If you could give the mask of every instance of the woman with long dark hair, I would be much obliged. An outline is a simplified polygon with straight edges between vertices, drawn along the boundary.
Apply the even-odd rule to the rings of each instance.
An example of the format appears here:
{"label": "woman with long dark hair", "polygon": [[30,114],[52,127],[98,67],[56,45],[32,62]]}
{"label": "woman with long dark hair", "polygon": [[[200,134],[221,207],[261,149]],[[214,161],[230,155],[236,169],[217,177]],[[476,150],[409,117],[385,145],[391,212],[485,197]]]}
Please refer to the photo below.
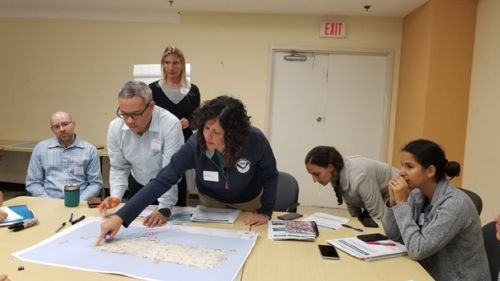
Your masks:
{"label": "woman with long dark hair", "polygon": [[400,176],[392,179],[389,185],[390,198],[388,202],[389,207],[384,213],[382,220],[387,236],[393,240],[403,242],[407,248],[409,257],[417,261],[437,280],[491,280],[483,240],[480,219],[475,206],[469,197],[450,183],[447,179],[460,175],[460,164],[454,161],[448,161],[442,148],[430,140],[420,139],[412,141],[403,147],[400,155],[401,161]]}
{"label": "woman with long dark hair", "polygon": [[388,184],[391,179],[398,175],[398,170],[385,163],[361,156],[355,156],[343,157],[334,147],[328,146],[317,146],[310,151],[306,156],[305,161],[306,169],[312,176],[314,182],[318,182],[324,186],[331,184],[337,197],[338,206],[345,202],[349,211],[352,216],[356,217],[361,216],[363,212],[367,212],[370,216],[378,218],[382,216],[385,206],[385,201],[389,198],[388,189]]}

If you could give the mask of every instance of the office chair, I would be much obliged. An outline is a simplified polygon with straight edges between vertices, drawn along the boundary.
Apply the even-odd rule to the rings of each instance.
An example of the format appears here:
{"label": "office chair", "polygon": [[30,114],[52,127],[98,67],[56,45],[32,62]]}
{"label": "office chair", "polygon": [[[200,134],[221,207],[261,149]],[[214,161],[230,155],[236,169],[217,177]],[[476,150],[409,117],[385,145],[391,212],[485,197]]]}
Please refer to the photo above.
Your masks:
{"label": "office chair", "polygon": [[276,201],[274,207],[274,211],[291,212],[297,212],[297,206],[299,205],[298,201],[299,187],[298,183],[295,178],[291,175],[285,172],[280,171],[279,176]]}
{"label": "office chair", "polygon": [[477,194],[467,189],[462,188],[458,188],[469,196],[476,207],[477,210],[479,215],[481,214],[482,208],[482,201],[481,197]]}
{"label": "office chair", "polygon": [[485,248],[488,259],[489,266],[491,274],[491,281],[497,281],[498,276],[500,268],[500,241],[497,240],[496,235],[496,231],[495,220],[483,226],[482,228],[484,243]]}

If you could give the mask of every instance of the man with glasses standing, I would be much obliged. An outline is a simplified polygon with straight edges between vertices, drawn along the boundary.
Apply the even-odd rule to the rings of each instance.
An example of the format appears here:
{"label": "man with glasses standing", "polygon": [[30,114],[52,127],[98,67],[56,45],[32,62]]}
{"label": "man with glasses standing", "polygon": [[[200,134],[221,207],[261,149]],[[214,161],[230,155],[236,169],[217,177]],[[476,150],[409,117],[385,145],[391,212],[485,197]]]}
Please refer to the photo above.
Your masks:
{"label": "man with glasses standing", "polygon": [[[114,207],[120,203],[127,188],[130,198],[140,189],[159,173],[161,169],[170,163],[171,156],[182,146],[184,140],[181,126],[178,119],[168,111],[156,106],[152,98],[152,92],[148,85],[142,82],[134,81],[128,81],[118,93],[118,100],[119,106],[116,113],[118,117],[111,122],[108,129],[107,147],[110,160],[110,197],[106,198],[99,208],[103,209]],[[171,206],[177,202],[178,192],[176,185],[158,199],[159,208],[144,218],[144,225],[152,227],[164,224],[170,215]]]}
{"label": "man with glasses standing", "polygon": [[55,137],[39,142],[35,147],[32,153],[27,173],[26,182],[26,188],[33,196],[40,197],[64,198],[64,186],[70,184],[76,184],[80,185],[80,200],[85,200],[99,195],[102,189],[103,184],[100,169],[100,160],[96,147],[89,143],[80,139],[74,132],[76,123],[72,119],[69,113],[60,111],[51,114],[50,122],[50,127]]}

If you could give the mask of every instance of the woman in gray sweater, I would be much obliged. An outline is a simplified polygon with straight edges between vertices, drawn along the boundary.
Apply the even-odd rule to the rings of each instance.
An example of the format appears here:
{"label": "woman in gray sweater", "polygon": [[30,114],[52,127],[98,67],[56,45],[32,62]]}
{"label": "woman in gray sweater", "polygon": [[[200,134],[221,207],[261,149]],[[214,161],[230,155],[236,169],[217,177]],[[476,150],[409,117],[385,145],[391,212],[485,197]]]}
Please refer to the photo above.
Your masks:
{"label": "woman in gray sweater", "polygon": [[343,157],[334,147],[328,146],[317,146],[310,151],[306,156],[305,161],[306,169],[311,175],[314,182],[318,182],[324,186],[331,184],[337,197],[338,206],[345,202],[352,217],[358,217],[366,212],[372,217],[381,218],[383,212],[385,207],[385,202],[388,198],[388,184],[390,180],[398,175],[398,170],[386,163],[360,156],[353,156]]}
{"label": "woman in gray sweater", "polygon": [[388,208],[384,213],[382,220],[384,228],[389,238],[404,243],[408,250],[409,257],[417,261],[437,280],[490,280],[488,263],[484,247],[480,219],[473,203],[467,195],[459,190],[450,183],[446,178],[457,176],[460,171],[460,164],[454,161],[448,162],[442,149],[432,141],[420,139],[408,143],[401,151],[401,165],[400,176],[391,180],[389,184],[389,195]]}

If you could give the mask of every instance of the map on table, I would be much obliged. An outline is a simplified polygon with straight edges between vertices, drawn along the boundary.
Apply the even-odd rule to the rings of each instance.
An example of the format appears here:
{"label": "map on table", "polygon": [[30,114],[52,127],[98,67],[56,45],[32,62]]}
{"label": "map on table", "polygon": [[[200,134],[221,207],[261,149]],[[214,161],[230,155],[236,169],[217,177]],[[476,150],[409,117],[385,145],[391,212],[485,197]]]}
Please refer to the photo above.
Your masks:
{"label": "map on table", "polygon": [[252,249],[257,239],[257,233],[249,231],[240,231],[187,226],[167,226],[155,228],[148,228],[138,224],[133,224],[126,228],[122,227],[114,239],[110,242],[103,243],[96,247],[95,243],[100,230],[101,219],[97,218],[91,218],[75,225],[27,249],[12,254],[21,260],[76,269],[99,272],[120,274],[146,280],[234,280]]}

